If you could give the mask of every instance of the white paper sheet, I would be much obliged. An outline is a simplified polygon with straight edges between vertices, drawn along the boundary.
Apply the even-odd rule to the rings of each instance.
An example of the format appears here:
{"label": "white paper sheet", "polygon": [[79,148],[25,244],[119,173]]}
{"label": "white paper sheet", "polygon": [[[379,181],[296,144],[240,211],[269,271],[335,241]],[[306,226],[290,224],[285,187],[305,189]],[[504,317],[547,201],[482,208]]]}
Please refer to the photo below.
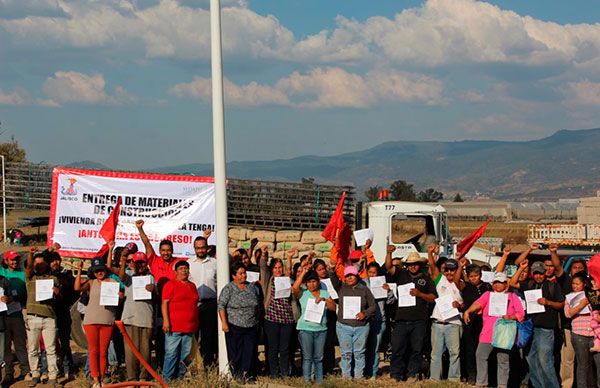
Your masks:
{"label": "white paper sheet", "polygon": [[365,229],[357,230],[353,232],[357,247],[358,246],[363,246],[365,245],[367,240],[369,240],[373,241],[374,233],[368,228]]}
{"label": "white paper sheet", "polygon": [[389,282],[387,283],[389,287],[392,291],[395,297],[398,298],[397,285],[396,283],[391,283]]}
{"label": "white paper sheet", "polygon": [[[1,301],[0,302],[0,312],[3,312],[8,310],[8,308],[7,304]],[[0,296],[4,296],[5,294],[4,288],[0,287]]]}
{"label": "white paper sheet", "polygon": [[490,292],[489,304],[488,313],[490,316],[494,316],[501,317],[507,314],[508,300],[508,294],[504,293]]}
{"label": "white paper sheet", "polygon": [[[571,308],[575,308],[585,297],[585,293],[582,291],[578,292],[576,292],[570,293],[565,296],[565,299],[568,304]],[[580,314],[590,314],[591,312],[588,304],[587,306],[582,309],[579,313]]]}
{"label": "white paper sheet", "polygon": [[260,279],[260,274],[259,272],[251,271],[246,271],[247,277],[247,281],[250,283],[258,282]]}
{"label": "white paper sheet", "polygon": [[282,298],[286,298],[290,297],[291,293],[291,281],[289,277],[284,276],[274,278],[275,290],[275,294],[274,298],[277,299]]}
{"label": "white paper sheet", "polygon": [[133,298],[135,300],[152,300],[152,293],[146,290],[146,286],[152,283],[151,276],[132,276]]}
{"label": "white paper sheet", "polygon": [[327,278],[328,279],[321,279],[320,281],[325,287],[332,299],[338,299],[339,297],[335,289],[332,284],[331,279]]}
{"label": "white paper sheet", "polygon": [[542,289],[536,289],[534,290],[528,290],[524,292],[525,298],[527,305],[527,313],[530,314],[545,312],[545,306],[541,305],[537,302],[542,296]]}
{"label": "white paper sheet", "polygon": [[453,307],[452,305],[454,301],[452,294],[448,294],[443,296],[436,299],[436,306],[443,320],[445,321],[458,315],[459,315],[458,309]]}
{"label": "white paper sheet", "polygon": [[36,288],[36,301],[43,301],[47,300],[52,299],[53,295],[54,279],[37,279],[35,284]]}
{"label": "white paper sheet", "polygon": [[406,284],[400,285],[397,287],[398,297],[398,307],[405,307],[416,306],[416,297],[409,294],[411,289],[415,288],[415,284],[411,282]]}
{"label": "white paper sheet", "polygon": [[369,278],[369,282],[370,286],[369,287],[375,299],[380,299],[387,298],[387,290],[384,289],[383,286],[386,283],[385,276],[375,276],[377,277],[373,277]]}
{"label": "white paper sheet", "polygon": [[343,319],[356,319],[356,315],[361,311],[361,296],[347,296],[343,298]]}
{"label": "white paper sheet", "polygon": [[105,306],[118,306],[119,300],[119,282],[112,282],[104,281],[101,283],[100,296],[100,305]]}
{"label": "white paper sheet", "polygon": [[482,282],[489,283],[493,283],[493,281],[495,273],[491,271],[482,271],[481,274],[481,278]]}
{"label": "white paper sheet", "polygon": [[324,313],[326,305],[326,302],[323,300],[318,303],[319,304],[315,303],[316,299],[309,298],[307,302],[305,311],[304,316],[305,321],[309,322],[320,323]]}

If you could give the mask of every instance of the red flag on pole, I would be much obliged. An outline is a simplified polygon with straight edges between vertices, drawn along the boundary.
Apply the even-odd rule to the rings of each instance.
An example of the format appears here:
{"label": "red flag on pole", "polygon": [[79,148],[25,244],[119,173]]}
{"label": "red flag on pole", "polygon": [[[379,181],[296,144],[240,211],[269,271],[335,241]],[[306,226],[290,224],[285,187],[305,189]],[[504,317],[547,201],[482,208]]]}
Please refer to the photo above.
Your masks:
{"label": "red flag on pole", "polygon": [[118,223],[120,208],[123,198],[119,197],[115,206],[103,225],[99,232],[100,236],[105,240],[105,243],[95,255],[101,257],[105,255],[109,250],[108,246],[108,242],[115,240],[116,230]]}
{"label": "red flag on pole", "polygon": [[456,245],[456,252],[461,254],[463,257],[470,250],[475,243],[483,234],[488,225],[492,221],[489,218],[482,226],[461,241]]}
{"label": "red flag on pole", "polygon": [[592,256],[587,264],[587,268],[592,278],[593,278],[597,285],[600,285],[600,254],[596,254]]}
{"label": "red flag on pole", "polygon": [[343,209],[346,196],[346,192],[343,192],[342,196],[335,211],[332,216],[321,235],[327,240],[331,242],[334,242],[338,234],[343,230],[346,225],[343,215]]}

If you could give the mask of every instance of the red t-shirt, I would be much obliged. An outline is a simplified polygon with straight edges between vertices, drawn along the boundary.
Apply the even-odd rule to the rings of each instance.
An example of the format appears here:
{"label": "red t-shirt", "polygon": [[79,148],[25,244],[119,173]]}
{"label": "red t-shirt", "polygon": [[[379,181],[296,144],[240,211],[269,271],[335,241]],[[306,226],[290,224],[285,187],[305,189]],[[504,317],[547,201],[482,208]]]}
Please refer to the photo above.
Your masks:
{"label": "red t-shirt", "polygon": [[148,255],[148,264],[151,273],[156,280],[159,292],[160,292],[167,281],[175,279],[175,274],[174,265],[178,262],[182,260],[187,260],[187,258],[177,258],[173,257],[171,261],[165,261],[162,257],[153,252]]}
{"label": "red t-shirt", "polygon": [[199,323],[198,304],[199,298],[196,286],[192,281],[185,282],[177,280],[170,280],[164,285],[162,295],[162,300],[169,300],[169,319],[172,332],[187,333],[195,333],[198,329]]}

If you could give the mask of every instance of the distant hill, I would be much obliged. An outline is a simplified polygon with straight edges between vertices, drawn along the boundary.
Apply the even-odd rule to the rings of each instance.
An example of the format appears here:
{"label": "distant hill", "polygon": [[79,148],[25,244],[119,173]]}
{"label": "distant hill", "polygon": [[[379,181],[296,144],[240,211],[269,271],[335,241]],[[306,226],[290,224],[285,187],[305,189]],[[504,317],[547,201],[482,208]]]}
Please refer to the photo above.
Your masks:
{"label": "distant hill", "polygon": [[110,170],[110,168],[100,163],[88,160],[83,161],[73,162],[72,163],[65,165],[65,167],[72,168],[91,169]]}
{"label": "distant hill", "polygon": [[[413,142],[409,141],[387,142],[366,150],[327,157],[309,156],[269,161],[228,162],[228,176],[235,178],[299,181],[303,177],[314,177],[319,183],[353,183],[360,195],[369,186],[379,185],[385,186],[400,178],[413,183],[418,190],[432,187],[447,193],[459,192],[471,195],[477,193],[499,199],[542,200],[593,195],[600,186],[600,129],[584,130],[562,130],[546,138],[532,141],[471,141],[441,142],[431,141]],[[212,175],[212,164],[188,164],[154,169],[150,172],[169,173],[189,173],[197,175]]]}

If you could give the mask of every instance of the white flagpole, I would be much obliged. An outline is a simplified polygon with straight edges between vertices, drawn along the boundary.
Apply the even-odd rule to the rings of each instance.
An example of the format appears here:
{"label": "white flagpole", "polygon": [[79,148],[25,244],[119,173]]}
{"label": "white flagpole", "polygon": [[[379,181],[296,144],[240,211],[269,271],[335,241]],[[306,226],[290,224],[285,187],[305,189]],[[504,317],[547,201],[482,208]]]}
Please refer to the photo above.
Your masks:
{"label": "white flagpole", "polygon": [[[210,0],[210,9],[211,41],[212,89],[213,142],[214,174],[216,198],[216,227],[217,249],[217,290],[219,295],[224,286],[229,282],[228,220],[227,211],[226,180],[226,163],[224,117],[223,79],[222,64],[221,33],[220,6],[220,0]],[[218,330],[219,361],[219,369],[222,374],[229,374],[225,335],[219,318]]]}

